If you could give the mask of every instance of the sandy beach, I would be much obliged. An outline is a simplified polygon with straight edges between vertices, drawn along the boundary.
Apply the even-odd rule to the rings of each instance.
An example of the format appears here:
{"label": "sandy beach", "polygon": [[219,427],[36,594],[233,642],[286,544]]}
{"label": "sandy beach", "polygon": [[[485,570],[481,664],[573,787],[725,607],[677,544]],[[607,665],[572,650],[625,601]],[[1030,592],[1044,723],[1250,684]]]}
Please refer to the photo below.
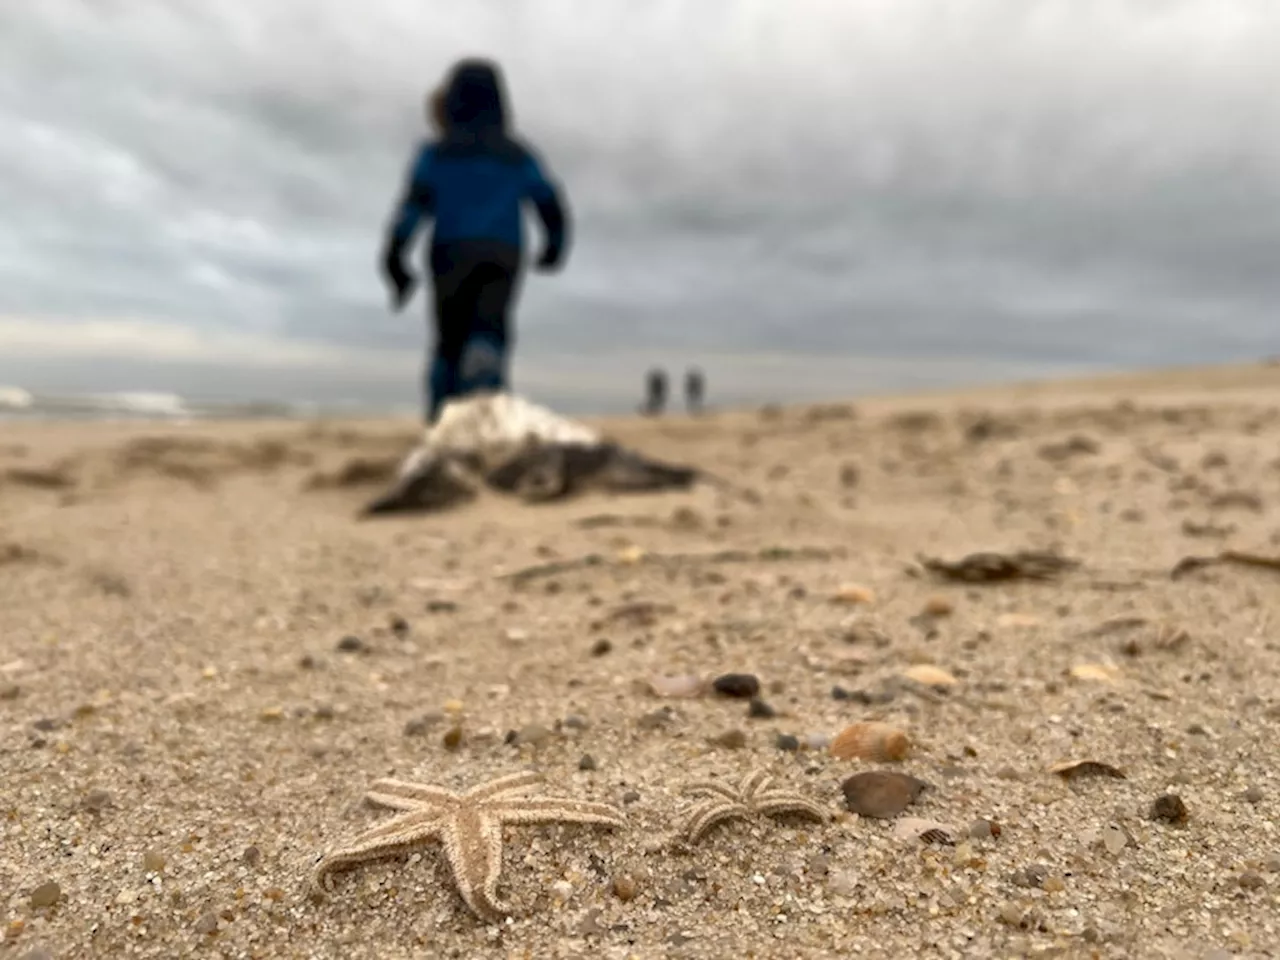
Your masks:
{"label": "sandy beach", "polygon": [[[0,957],[365,958],[1209,957],[1280,955],[1280,788],[1275,749],[1280,709],[1280,365],[1190,370],[600,425],[643,452],[702,467],[735,487],[529,506],[493,496],[444,515],[355,519],[419,434],[405,423],[0,424]],[[387,777],[461,791],[530,768],[546,775],[542,793],[616,806],[625,826],[507,825],[499,894],[516,909],[509,919],[477,918],[460,898],[438,843],[337,873],[322,897],[310,885],[319,858],[394,815],[363,802],[371,783]],[[692,840],[682,833],[695,780],[736,785],[756,769],[821,809],[829,821],[748,810]],[[929,785],[887,817],[854,813],[842,784],[866,770],[906,774]],[[898,728],[910,744],[901,760],[834,756],[830,739],[868,720]],[[1061,566],[1006,564],[1007,580],[966,581],[999,565],[945,566],[980,551],[1062,557]],[[757,678],[753,701],[709,688],[726,673]]]}

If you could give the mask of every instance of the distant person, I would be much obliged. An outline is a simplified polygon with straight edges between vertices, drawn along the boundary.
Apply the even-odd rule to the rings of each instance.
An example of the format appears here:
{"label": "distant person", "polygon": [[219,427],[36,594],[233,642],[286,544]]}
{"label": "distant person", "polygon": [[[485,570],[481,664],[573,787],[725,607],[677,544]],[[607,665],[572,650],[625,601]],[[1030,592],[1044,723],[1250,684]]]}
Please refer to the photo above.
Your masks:
{"label": "distant person", "polygon": [[705,392],[705,379],[701,370],[695,367],[687,370],[685,380],[685,396],[687,412],[692,415],[697,415],[703,412]]}
{"label": "distant person", "polygon": [[427,261],[434,285],[434,343],[425,378],[426,422],[434,423],[446,401],[480,390],[501,390],[507,388],[509,354],[513,339],[509,317],[520,279],[523,253],[522,202],[531,201],[544,228],[544,242],[534,267],[542,271],[558,270],[567,254],[569,219],[557,185],[548,177],[535,153],[512,135],[501,73],[495,63],[466,59],[454,66],[442,87],[428,98],[428,117],[437,134],[418,148],[385,241],[382,257],[383,274],[392,289],[392,307],[399,312],[411,297],[418,279],[404,264],[420,224],[435,221]]}
{"label": "distant person", "polygon": [[652,368],[646,376],[646,393],[645,400],[641,408],[643,414],[649,416],[659,416],[664,412],[667,399],[668,389],[667,374],[660,368]]}

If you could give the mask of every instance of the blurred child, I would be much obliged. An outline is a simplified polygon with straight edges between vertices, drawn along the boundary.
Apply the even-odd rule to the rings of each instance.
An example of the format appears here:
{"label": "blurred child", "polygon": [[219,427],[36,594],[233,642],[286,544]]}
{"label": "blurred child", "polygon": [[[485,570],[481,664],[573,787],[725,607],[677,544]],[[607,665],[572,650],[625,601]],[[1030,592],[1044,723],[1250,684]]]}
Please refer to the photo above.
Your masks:
{"label": "blurred child", "polygon": [[435,222],[427,260],[434,287],[434,345],[426,376],[426,420],[433,424],[446,401],[479,390],[506,390],[511,343],[510,312],[519,284],[524,243],[522,209],[524,201],[532,202],[544,228],[544,240],[535,268],[548,272],[559,268],[565,256],[569,232],[568,217],[557,186],[549,179],[532,150],[511,136],[501,76],[495,63],[465,59],[453,68],[444,86],[429,98],[428,114],[439,135],[419,148],[384,244],[382,268],[392,290],[392,305],[398,312],[411,297],[417,279],[404,264],[420,224],[429,219]]}

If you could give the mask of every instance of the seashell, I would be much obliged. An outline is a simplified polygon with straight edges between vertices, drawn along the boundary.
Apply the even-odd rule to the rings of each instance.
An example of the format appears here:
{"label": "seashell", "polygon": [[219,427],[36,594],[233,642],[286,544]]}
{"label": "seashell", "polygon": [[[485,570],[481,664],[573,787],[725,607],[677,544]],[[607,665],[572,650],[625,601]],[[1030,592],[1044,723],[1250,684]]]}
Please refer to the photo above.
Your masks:
{"label": "seashell", "polygon": [[866,721],[853,724],[838,733],[831,742],[830,753],[834,758],[843,760],[860,759],[881,762],[887,761],[891,762],[904,760],[910,748],[910,739],[904,731],[890,724],[876,721]]}
{"label": "seashell", "polygon": [[930,664],[920,664],[907,668],[901,675],[907,679],[926,686],[937,687],[947,687],[956,685],[958,681],[949,672]]}
{"label": "seashell", "polygon": [[1090,760],[1070,761],[1057,764],[1049,768],[1049,772],[1060,776],[1068,780],[1086,777],[1099,777],[1103,776],[1119,779],[1126,779],[1125,774],[1116,767],[1102,762]]}
{"label": "seashell", "polygon": [[655,677],[647,682],[650,690],[653,695],[664,698],[672,698],[685,699],[698,697],[705,691],[706,685],[702,677],[691,674],[673,675]]}
{"label": "seashell", "polygon": [[956,832],[954,828],[938,821],[916,818],[902,818],[895,823],[893,835],[896,839],[908,841],[918,841],[929,844],[952,846],[956,845]]}
{"label": "seashell", "polygon": [[1069,672],[1071,677],[1078,680],[1116,684],[1118,677],[1118,672],[1115,668],[1102,664],[1084,663],[1073,666]]}
{"label": "seashell", "polygon": [[847,605],[870,605],[875,603],[876,595],[870,588],[856,584],[847,584],[838,589],[832,598],[832,603]]}
{"label": "seashell", "polygon": [[907,774],[885,771],[868,771],[853,775],[845,780],[841,786],[847,808],[852,812],[864,817],[892,819],[909,807],[929,785],[925,782]]}

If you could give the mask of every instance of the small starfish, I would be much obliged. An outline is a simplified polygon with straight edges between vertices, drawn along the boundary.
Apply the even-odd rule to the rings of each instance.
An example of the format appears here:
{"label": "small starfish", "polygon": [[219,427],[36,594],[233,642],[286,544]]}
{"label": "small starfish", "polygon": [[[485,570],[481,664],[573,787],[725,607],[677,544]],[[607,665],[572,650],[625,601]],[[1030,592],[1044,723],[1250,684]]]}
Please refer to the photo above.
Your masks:
{"label": "small starfish", "polygon": [[688,842],[695,842],[716,824],[731,819],[746,819],[755,814],[770,816],[802,815],[825,823],[829,816],[819,805],[799,794],[774,786],[773,778],[764,770],[757,770],[745,775],[736,789],[714,781],[699,781],[688,785],[686,792],[706,797],[689,811],[683,831]]}
{"label": "small starfish", "polygon": [[606,804],[561,797],[532,797],[526,796],[543,778],[532,771],[507,775],[458,794],[439,786],[384,779],[375,782],[365,797],[368,802],[404,812],[360,835],[348,846],[325,855],[316,867],[313,884],[321,891],[329,887],[329,874],[367,861],[400,853],[433,840],[440,840],[461,898],[478,917],[510,915],[513,911],[498,899],[496,890],[502,868],[503,825],[566,822],[622,827],[625,818],[619,809]]}

